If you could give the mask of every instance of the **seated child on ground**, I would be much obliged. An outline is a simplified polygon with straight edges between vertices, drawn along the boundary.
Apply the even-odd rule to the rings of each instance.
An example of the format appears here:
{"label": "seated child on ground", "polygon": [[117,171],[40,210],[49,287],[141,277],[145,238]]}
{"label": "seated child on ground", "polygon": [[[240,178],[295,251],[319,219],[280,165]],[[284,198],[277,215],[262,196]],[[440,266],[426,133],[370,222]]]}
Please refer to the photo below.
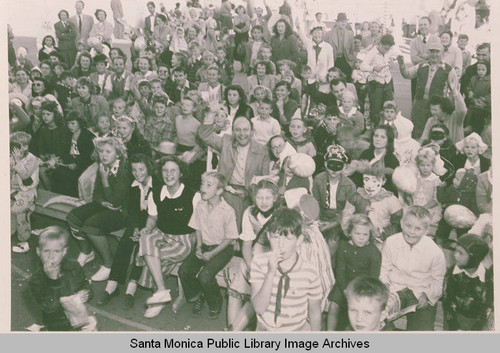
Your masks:
{"label": "seated child on ground", "polygon": [[276,211],[268,228],[271,252],[253,257],[250,273],[250,281],[252,292],[252,303],[257,316],[257,331],[319,331],[321,324],[321,309],[320,305],[322,295],[320,278],[315,268],[298,255],[297,246],[303,241],[302,228],[302,220],[298,211],[282,208]]}
{"label": "seated child on ground", "polygon": [[97,322],[94,316],[88,316],[84,303],[88,302],[91,292],[91,287],[86,279],[82,268],[77,262],[67,259],[66,255],[69,238],[69,231],[59,226],[51,226],[44,229],[39,236],[39,244],[36,251],[41,261],[41,265],[33,274],[29,281],[29,288],[41,311],[42,321],[48,331],[71,331],[75,330],[90,331],[95,331]]}

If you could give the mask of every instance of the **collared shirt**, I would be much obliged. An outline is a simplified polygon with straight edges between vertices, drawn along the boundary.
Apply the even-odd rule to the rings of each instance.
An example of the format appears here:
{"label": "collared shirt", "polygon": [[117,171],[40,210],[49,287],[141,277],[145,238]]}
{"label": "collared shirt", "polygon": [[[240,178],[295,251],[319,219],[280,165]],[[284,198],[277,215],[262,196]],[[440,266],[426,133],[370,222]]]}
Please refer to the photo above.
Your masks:
{"label": "collared shirt", "polygon": [[279,123],[277,120],[270,116],[264,119],[259,116],[251,119],[253,125],[253,129],[254,133],[253,137],[256,142],[266,145],[272,136],[281,135],[281,128]]}
{"label": "collared shirt", "polygon": [[482,263],[480,263],[477,269],[472,274],[468,273],[465,269],[462,269],[456,265],[455,266],[453,270],[453,275],[456,275],[462,273],[471,278],[473,278],[477,277],[480,281],[484,283],[485,281],[486,269]]}
{"label": "collared shirt", "polygon": [[214,207],[210,211],[208,201],[201,200],[197,204],[188,225],[194,229],[201,232],[203,244],[210,246],[213,245],[218,245],[227,239],[238,239],[238,231],[234,209],[222,198],[221,201]]}
{"label": "collared shirt", "polygon": [[443,281],[446,270],[446,261],[443,252],[434,242],[430,237],[424,236],[417,244],[410,246],[405,240],[402,233],[398,233],[387,238],[382,251],[382,262],[380,276],[380,280],[388,285],[390,292],[396,292],[408,287],[418,299],[422,293],[425,293],[431,305],[435,305],[443,293]]}
{"label": "collared shirt", "polygon": [[[181,183],[178,189],[174,194],[170,194],[167,185],[163,185],[163,186],[160,193],[160,201],[162,201],[166,198],[171,199],[175,199],[181,196],[184,190],[185,186]],[[150,193],[147,202],[148,215],[152,216],[156,216],[158,215],[157,206],[154,201],[154,199],[152,193]],[[142,199],[142,193],[143,191],[141,187],[141,189],[141,201]],[[150,189],[153,186],[151,185]]]}
{"label": "collared shirt", "polygon": [[139,187],[140,191],[140,210],[144,210],[148,209],[149,205],[149,201],[148,194],[152,187],[152,178],[153,177],[149,176],[145,186],[144,185],[136,180],[132,183],[131,187]]}
{"label": "collared shirt", "polygon": [[462,73],[463,65],[462,53],[460,49],[456,46],[452,44],[449,48],[445,49],[442,55],[442,60],[445,64],[446,63],[454,68],[457,74],[457,77],[461,77]]}
{"label": "collared shirt", "polygon": [[[393,46],[387,53],[383,54],[379,52],[378,46],[375,46],[367,52],[365,57],[360,66],[360,70],[364,72],[369,72],[368,81],[375,81],[382,84],[386,84],[392,81],[392,77],[390,69],[390,65],[396,57],[396,52]],[[375,66],[383,66],[382,70],[377,72],[373,71]]]}
{"label": "collared shirt", "polygon": [[339,178],[336,182],[329,181],[330,190],[329,197],[330,195],[329,203],[330,209],[337,209],[336,199],[337,195],[337,191],[340,180]]}
{"label": "collared shirt", "polygon": [[[421,65],[421,67],[429,66],[429,71],[425,89],[424,92],[424,99],[428,99],[429,92],[432,81],[436,72],[438,68],[445,69],[445,63],[443,62],[437,65],[430,65],[427,61]],[[451,88],[454,87],[454,91],[458,91],[459,81],[455,70],[450,70],[447,81],[447,85]],[[408,68],[407,71],[409,78],[416,78],[418,70],[420,65],[415,65],[415,66]]]}
{"label": "collared shirt", "polygon": [[245,146],[237,146],[236,151],[235,162],[235,166],[231,177],[228,184],[240,185],[241,186],[245,186],[245,171],[247,158],[250,146],[250,143]]}
{"label": "collared shirt", "polygon": [[473,165],[468,158],[466,161],[464,167],[464,169],[473,169],[475,174],[478,176],[480,173],[481,175],[480,166],[480,159],[478,158],[476,162]]}
{"label": "collared shirt", "polygon": [[116,177],[118,171],[120,166],[120,160],[118,159],[117,158],[113,164],[109,166],[105,166],[104,168],[108,173],[108,174],[112,175]]}
{"label": "collared shirt", "polygon": [[[240,240],[245,241],[251,241],[255,240],[257,235],[255,232],[254,228],[250,219],[251,215],[251,206],[244,211],[242,219],[242,232],[239,237]],[[269,221],[272,216],[272,214],[267,217],[267,218],[259,212],[255,218],[258,223],[263,226]]]}

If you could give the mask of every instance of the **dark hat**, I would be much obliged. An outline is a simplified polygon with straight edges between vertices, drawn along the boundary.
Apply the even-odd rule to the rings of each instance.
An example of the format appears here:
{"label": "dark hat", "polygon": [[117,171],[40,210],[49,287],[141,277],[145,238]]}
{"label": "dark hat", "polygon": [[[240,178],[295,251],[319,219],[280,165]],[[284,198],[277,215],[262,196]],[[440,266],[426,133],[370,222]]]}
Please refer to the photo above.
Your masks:
{"label": "dark hat", "polygon": [[346,13],[341,12],[339,13],[338,13],[336,21],[347,21],[347,18]]}
{"label": "dark hat", "polygon": [[457,245],[461,246],[469,255],[469,260],[466,268],[476,268],[488,253],[489,249],[488,245],[483,239],[476,235],[472,234],[466,234],[457,239]]}
{"label": "dark hat", "polygon": [[336,160],[345,163],[349,163],[350,159],[348,155],[346,150],[340,145],[338,145],[334,144],[327,147],[327,150],[324,156],[325,161]]}

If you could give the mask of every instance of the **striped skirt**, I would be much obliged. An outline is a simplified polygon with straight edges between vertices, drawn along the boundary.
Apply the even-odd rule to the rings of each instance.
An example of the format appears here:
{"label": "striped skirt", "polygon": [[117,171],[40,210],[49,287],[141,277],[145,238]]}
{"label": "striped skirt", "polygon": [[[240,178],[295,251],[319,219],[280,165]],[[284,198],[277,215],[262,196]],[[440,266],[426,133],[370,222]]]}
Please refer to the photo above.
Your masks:
{"label": "striped skirt", "polygon": [[137,266],[144,266],[144,269],[137,284],[147,288],[152,288],[155,284],[150,272],[146,265],[144,258],[145,254],[160,259],[162,272],[166,276],[170,274],[191,252],[193,244],[191,234],[175,235],[165,234],[156,227],[148,234],[140,238],[139,245],[139,249],[136,260]]}

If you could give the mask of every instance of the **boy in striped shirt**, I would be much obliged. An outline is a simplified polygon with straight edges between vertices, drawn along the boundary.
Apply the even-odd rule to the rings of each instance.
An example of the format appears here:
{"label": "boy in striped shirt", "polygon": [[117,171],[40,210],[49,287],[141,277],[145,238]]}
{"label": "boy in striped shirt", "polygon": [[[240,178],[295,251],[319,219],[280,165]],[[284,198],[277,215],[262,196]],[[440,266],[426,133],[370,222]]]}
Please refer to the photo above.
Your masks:
{"label": "boy in striped shirt", "polygon": [[301,218],[299,211],[282,208],[275,212],[268,228],[268,234],[272,252],[256,256],[252,260],[250,276],[250,281],[252,289],[252,303],[257,316],[257,331],[320,331],[321,321],[321,312],[320,305],[322,294],[320,279],[316,269],[297,254],[297,246],[303,241]]}

